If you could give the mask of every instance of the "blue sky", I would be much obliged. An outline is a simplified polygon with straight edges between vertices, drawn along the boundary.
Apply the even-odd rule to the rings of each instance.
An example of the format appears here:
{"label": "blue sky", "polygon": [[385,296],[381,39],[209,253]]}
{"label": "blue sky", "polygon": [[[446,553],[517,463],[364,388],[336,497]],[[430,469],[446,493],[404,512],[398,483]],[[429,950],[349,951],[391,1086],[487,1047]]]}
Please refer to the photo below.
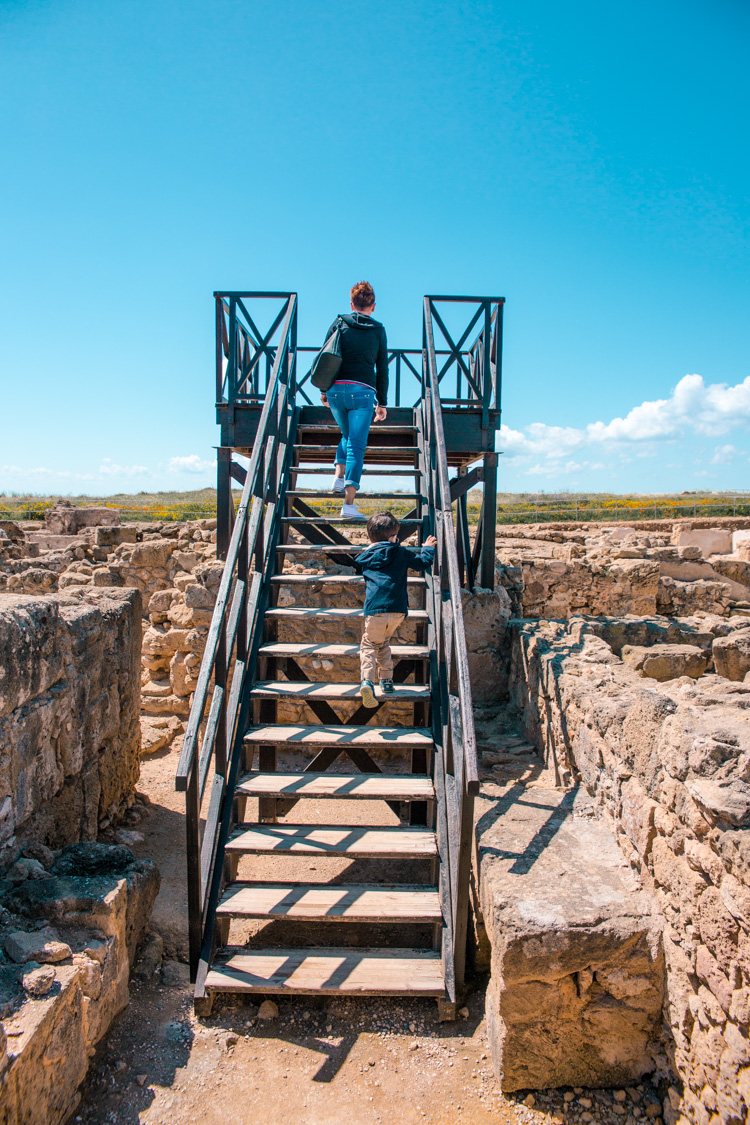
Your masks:
{"label": "blue sky", "polygon": [[393,346],[419,346],[421,298],[425,292],[502,293],[507,299],[501,487],[510,490],[598,489],[611,491],[743,488],[750,486],[750,298],[749,9],[743,0],[665,0],[612,6],[598,2],[385,0],[369,7],[341,2],[225,0],[6,0],[0,7],[0,124],[4,167],[0,185],[0,490],[96,493],[199,487],[213,482],[213,289],[297,289],[302,341],[316,342],[357,279],[370,278]]}

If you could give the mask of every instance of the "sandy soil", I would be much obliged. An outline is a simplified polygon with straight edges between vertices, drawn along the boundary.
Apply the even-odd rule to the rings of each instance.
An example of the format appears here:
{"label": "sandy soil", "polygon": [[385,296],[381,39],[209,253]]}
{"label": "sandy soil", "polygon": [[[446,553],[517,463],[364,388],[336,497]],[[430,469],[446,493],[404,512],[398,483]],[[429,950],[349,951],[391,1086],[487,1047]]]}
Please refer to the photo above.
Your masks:
{"label": "sandy soil", "polygon": [[[615,1103],[610,1091],[555,1091],[503,1096],[493,1074],[484,1025],[484,978],[472,980],[462,1019],[440,1024],[435,1001],[417,1000],[276,998],[278,1015],[260,1020],[257,1004],[217,1001],[210,1019],[195,1018],[187,972],[182,796],[173,791],[178,747],[143,761],[139,792],[147,801],[146,814],[136,828],[113,833],[141,856],[153,858],[162,870],[162,887],[152,917],[152,926],[164,938],[166,961],[147,982],[131,982],[131,1001],[96,1052],[73,1119],[84,1125],[194,1125],[256,1125],[394,1125],[406,1122],[536,1125],[564,1122],[614,1121],[635,1125],[645,1107],[643,1087],[629,1092],[626,1106]],[[315,808],[304,811],[314,821]]]}

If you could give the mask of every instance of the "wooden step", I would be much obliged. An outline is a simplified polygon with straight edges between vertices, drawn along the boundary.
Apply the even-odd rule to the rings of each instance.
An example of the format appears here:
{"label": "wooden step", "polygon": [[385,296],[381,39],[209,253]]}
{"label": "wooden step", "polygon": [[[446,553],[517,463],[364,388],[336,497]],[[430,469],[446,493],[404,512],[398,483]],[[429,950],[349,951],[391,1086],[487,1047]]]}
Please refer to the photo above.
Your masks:
{"label": "wooden step", "polygon": [[[360,700],[360,683],[342,683],[298,681],[260,681],[255,684],[251,691],[251,696],[255,698],[280,698],[291,697],[298,699]],[[375,696],[384,702],[393,701],[430,701],[430,689],[428,684],[394,684],[393,693],[383,693],[376,683],[375,688]]]}
{"label": "wooden step", "polygon": [[[375,454],[381,456],[415,457],[419,451],[418,446],[414,445],[394,446],[382,446],[370,445],[365,454],[364,464],[368,463],[368,454],[371,459]],[[331,445],[295,444],[292,448],[301,455],[330,453],[337,446],[337,440],[333,440],[333,434]]]}
{"label": "wooden step", "polygon": [[[276,548],[277,552],[292,553],[320,553],[328,555],[340,555],[345,554],[349,556],[358,554],[366,548],[367,543],[335,544],[328,544],[314,545],[307,543],[291,542],[284,544],[279,544]],[[364,521],[356,521],[364,527]]]}
{"label": "wooden step", "polygon": [[[392,469],[386,468],[368,468],[363,473],[363,479],[372,476],[383,476],[387,477],[392,476],[398,477],[403,476],[418,476],[420,472],[418,468],[402,466],[396,466]],[[332,471],[332,467],[329,463],[318,467],[312,466],[290,466],[290,472],[299,474],[310,475],[324,475]]]}
{"label": "wooden step", "polygon": [[437,888],[420,885],[392,884],[339,884],[251,883],[237,882],[228,886],[217,908],[217,917],[284,918],[296,920],[371,923],[429,923],[442,921],[441,905]]}
{"label": "wooden step", "polygon": [[[276,551],[291,554],[319,554],[339,556],[355,557],[367,548],[368,543],[334,544],[326,544],[316,545],[308,543],[291,542],[277,545]],[[411,549],[419,549],[419,544],[405,544]],[[364,527],[363,521],[356,521],[360,526]],[[347,561],[340,565],[353,565]]]}
{"label": "wooden step", "polygon": [[[268,609],[264,618],[279,619],[326,618],[364,618],[364,612],[362,608],[339,607],[312,607],[306,608],[294,607]],[[420,609],[409,609],[408,618],[414,620],[427,620],[427,611]]]}
{"label": "wooden step", "polygon": [[430,950],[338,948],[307,949],[279,949],[227,952],[208,973],[205,983],[206,991],[258,994],[355,995],[359,996],[378,995],[440,997],[444,996],[444,981],[440,954]]}
{"label": "wooden step", "polygon": [[435,799],[433,781],[428,776],[412,775],[360,774],[337,774],[326,772],[278,773],[265,773],[253,771],[245,775],[238,784],[237,793],[245,796],[256,797],[304,797],[318,799],[350,799],[420,801]]}
{"label": "wooden step", "polygon": [[[281,517],[281,522],[285,524],[334,525],[344,524],[348,525],[355,524],[364,525],[365,521],[358,517],[350,517],[320,515],[313,517],[293,515]],[[402,527],[416,527],[421,526],[423,520],[414,518],[398,519]]]}
{"label": "wooden step", "polygon": [[227,843],[227,851],[236,854],[286,854],[332,856],[345,856],[355,858],[430,858],[437,855],[436,834],[423,828],[407,827],[386,828],[366,826],[263,824],[240,824]]}
{"label": "wooden step", "polygon": [[[343,657],[347,656],[356,657],[360,655],[360,644],[297,643],[268,642],[259,648],[259,655],[273,657],[311,657],[320,658]],[[394,659],[429,659],[429,647],[422,645],[405,645],[393,644],[391,648]]]}
{"label": "wooden step", "polygon": [[[351,585],[364,583],[364,577],[360,575],[331,575],[322,573],[318,574],[300,574],[288,572],[272,576],[271,583],[287,585],[308,584],[340,584]],[[424,577],[416,577],[408,576],[407,585],[411,587],[416,586],[421,587],[426,584]]]}
{"label": "wooden step", "polygon": [[290,744],[315,745],[351,745],[363,747],[389,747],[398,746],[412,747],[432,746],[431,734],[425,728],[407,727],[390,727],[331,725],[294,725],[270,724],[250,727],[245,735],[245,742],[253,744],[266,744],[283,745]]}
{"label": "wooden step", "polygon": [[[382,422],[378,422],[370,433],[371,437],[385,434],[394,435],[404,434],[408,436],[416,433],[416,426],[403,424],[395,425]],[[298,427],[298,433],[333,434],[339,440],[341,436],[341,432],[337,424],[333,422],[316,424],[299,422]]]}
{"label": "wooden step", "polygon": [[[420,494],[399,492],[359,492],[359,499],[375,500],[414,501],[420,499]],[[326,499],[332,502],[337,502],[341,499],[342,493],[335,493],[332,489],[324,490],[295,490],[286,491],[286,497],[294,497],[314,499]]]}

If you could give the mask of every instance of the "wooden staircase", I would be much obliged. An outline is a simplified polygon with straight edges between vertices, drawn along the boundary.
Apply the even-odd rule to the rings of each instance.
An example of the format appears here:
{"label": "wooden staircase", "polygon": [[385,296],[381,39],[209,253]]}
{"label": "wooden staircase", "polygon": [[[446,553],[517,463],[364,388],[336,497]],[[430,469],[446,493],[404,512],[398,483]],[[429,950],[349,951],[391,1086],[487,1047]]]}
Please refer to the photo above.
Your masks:
{"label": "wooden staircase", "polygon": [[[258,664],[259,676],[250,689],[256,720],[243,739],[247,766],[263,756],[266,768],[248,769],[236,786],[239,821],[226,844],[228,879],[216,912],[219,922],[236,919],[297,922],[300,933],[293,949],[236,948],[226,942],[218,949],[205,980],[204,993],[262,993],[390,994],[446,997],[441,955],[442,911],[438,881],[439,850],[434,825],[435,787],[427,768],[434,747],[429,722],[430,684],[422,682],[430,651],[426,643],[393,646],[397,681],[388,700],[377,691],[379,708],[368,711],[361,706],[358,675],[351,679],[352,658],[358,661],[358,644],[279,643],[278,637],[321,619],[358,631],[363,618],[364,580],[356,574],[290,573],[283,565],[310,564],[310,556],[332,558],[333,547],[303,541],[309,528],[345,528],[358,526],[333,515],[283,515],[281,525],[292,532],[278,546]],[[297,489],[296,473],[314,460],[322,462],[315,471],[329,476],[339,433],[334,426],[299,429],[287,493],[288,509],[295,500],[340,508],[332,492]],[[371,457],[381,466],[394,456],[392,467],[380,470],[399,477],[406,448],[411,459],[410,474],[419,482],[413,427],[388,428],[400,445],[378,450],[367,459],[362,494],[384,505],[422,504],[422,491],[400,492],[367,491]],[[284,857],[349,859],[367,881],[322,883],[313,871],[306,882],[284,880]],[[427,621],[425,578],[409,579],[411,600],[420,599],[407,619],[424,635]],[[376,726],[378,710],[393,703],[409,705],[413,725]],[[428,867],[428,882],[382,882],[376,876],[389,866],[398,870]],[[252,880],[255,856],[278,858],[278,882]],[[279,707],[290,699],[306,708],[308,723],[297,725],[277,722]],[[303,772],[270,769],[289,751],[311,755]],[[328,948],[330,923],[347,923],[354,943]],[[397,935],[407,925],[423,929],[426,948],[407,948]],[[328,679],[310,678],[300,667],[322,657],[333,666]],[[293,591],[301,602],[314,590],[321,604],[278,607],[280,591]],[[299,800],[312,805],[322,822],[295,823]],[[393,944],[373,947],[366,930],[384,926]],[[384,750],[405,772],[383,772],[375,757]],[[342,589],[357,598],[358,606],[335,605]],[[353,802],[372,810],[367,824],[352,812]],[[421,518],[404,519],[405,533],[422,527]],[[397,808],[399,823],[383,825],[378,805],[392,821]],[[359,722],[340,717],[342,704]],[[284,817],[282,811],[292,798],[296,808]],[[337,809],[337,823],[330,823],[329,807]],[[343,762],[350,772],[330,772]],[[359,542],[348,549],[355,554],[365,545]],[[256,809],[253,820],[247,815],[251,801]],[[348,662],[349,674],[339,668]]]}
{"label": "wooden staircase", "polygon": [[[425,392],[406,423],[373,425],[360,494],[382,507],[412,505],[401,519],[400,537],[418,544],[429,533],[439,538],[434,573],[409,578],[410,612],[394,645],[394,694],[386,697],[376,688],[377,709],[365,709],[359,697],[359,648],[365,587],[353,560],[364,546],[363,525],[332,515],[333,493],[299,487],[307,475],[331,474],[339,430],[329,422],[305,422],[295,401],[295,352],[290,303],[257,424],[248,470],[231,469],[244,486],[234,526],[177,775],[177,788],[186,792],[190,940],[196,1004],[205,1011],[216,994],[324,994],[429,996],[453,1012],[464,976],[473,800],[478,778],[461,602],[461,578],[471,571],[466,533],[460,569],[450,505],[462,499],[476,476],[449,479],[433,343],[427,350]],[[377,480],[403,476],[409,492],[381,492]]]}

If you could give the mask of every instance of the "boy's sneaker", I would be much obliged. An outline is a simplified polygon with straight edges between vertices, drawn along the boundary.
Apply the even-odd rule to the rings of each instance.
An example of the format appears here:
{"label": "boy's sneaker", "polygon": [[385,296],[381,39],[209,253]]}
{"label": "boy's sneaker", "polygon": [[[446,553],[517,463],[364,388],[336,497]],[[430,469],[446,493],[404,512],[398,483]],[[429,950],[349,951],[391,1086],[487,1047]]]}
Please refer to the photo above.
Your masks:
{"label": "boy's sneaker", "polygon": [[334,477],[331,488],[334,493],[339,494],[343,494],[345,490],[345,478],[341,477]]}
{"label": "boy's sneaker", "polygon": [[393,680],[389,678],[385,679],[380,679],[379,683],[380,689],[384,694],[394,694],[394,687]]}
{"label": "boy's sneaker", "polygon": [[369,679],[366,679],[361,682],[360,691],[360,696],[365,707],[372,709],[378,706],[375,696],[373,684]]}
{"label": "boy's sneaker", "polygon": [[362,520],[367,520],[368,517],[353,505],[345,503],[342,507],[340,515],[344,518]]}

